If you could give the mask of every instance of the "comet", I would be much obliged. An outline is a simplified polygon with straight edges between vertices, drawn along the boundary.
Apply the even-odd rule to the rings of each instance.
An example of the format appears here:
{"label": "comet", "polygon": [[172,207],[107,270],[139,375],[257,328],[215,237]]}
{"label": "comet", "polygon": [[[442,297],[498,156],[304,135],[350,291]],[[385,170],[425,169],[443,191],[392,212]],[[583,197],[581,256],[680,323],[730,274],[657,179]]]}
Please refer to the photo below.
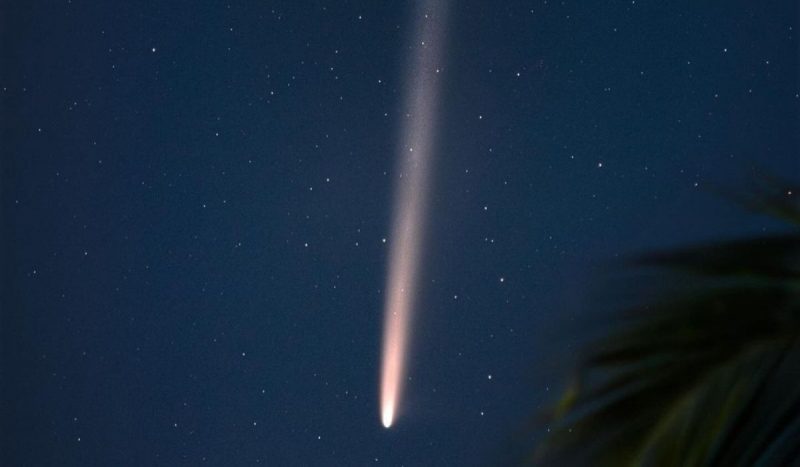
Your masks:
{"label": "comet", "polygon": [[435,135],[445,35],[445,23],[447,11],[447,0],[421,0],[415,15],[415,30],[410,48],[410,63],[403,112],[403,121],[399,147],[398,168],[395,180],[394,207],[387,274],[380,384],[380,405],[382,425],[387,429],[393,425],[398,415],[406,378],[409,350],[410,330],[417,301],[419,274],[428,201],[432,159],[434,155]]}

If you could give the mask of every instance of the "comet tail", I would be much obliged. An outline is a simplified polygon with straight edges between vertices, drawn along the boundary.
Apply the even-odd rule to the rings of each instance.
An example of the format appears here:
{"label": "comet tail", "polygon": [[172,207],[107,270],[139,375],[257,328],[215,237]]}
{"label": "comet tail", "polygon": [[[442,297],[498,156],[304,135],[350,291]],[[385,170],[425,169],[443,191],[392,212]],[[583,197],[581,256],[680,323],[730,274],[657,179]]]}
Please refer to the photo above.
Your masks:
{"label": "comet tail", "polygon": [[402,139],[400,143],[399,174],[395,182],[395,207],[390,246],[385,304],[380,392],[381,418],[384,427],[389,428],[396,418],[403,390],[407,365],[409,333],[416,296],[430,176],[439,89],[442,50],[445,33],[446,0],[422,0],[416,15],[416,31],[411,49],[412,63],[407,83]]}

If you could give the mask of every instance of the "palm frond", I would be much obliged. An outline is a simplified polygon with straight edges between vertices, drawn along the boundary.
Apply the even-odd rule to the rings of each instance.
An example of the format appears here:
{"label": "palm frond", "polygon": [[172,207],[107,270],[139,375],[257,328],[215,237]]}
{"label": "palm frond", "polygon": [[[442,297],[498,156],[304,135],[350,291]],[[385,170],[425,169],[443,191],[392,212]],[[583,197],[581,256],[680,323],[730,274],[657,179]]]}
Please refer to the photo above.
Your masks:
{"label": "palm frond", "polygon": [[[779,236],[753,239],[650,255],[635,260],[637,266],[658,267],[683,284],[637,307],[622,312],[627,318],[615,330],[589,347],[578,369],[574,383],[550,415],[551,431],[533,459],[541,465],[652,465],[709,466],[780,465],[797,454],[800,443],[800,234],[791,233]],[[800,222],[800,207],[787,201],[789,190],[777,201],[760,193],[747,197],[750,206]]]}

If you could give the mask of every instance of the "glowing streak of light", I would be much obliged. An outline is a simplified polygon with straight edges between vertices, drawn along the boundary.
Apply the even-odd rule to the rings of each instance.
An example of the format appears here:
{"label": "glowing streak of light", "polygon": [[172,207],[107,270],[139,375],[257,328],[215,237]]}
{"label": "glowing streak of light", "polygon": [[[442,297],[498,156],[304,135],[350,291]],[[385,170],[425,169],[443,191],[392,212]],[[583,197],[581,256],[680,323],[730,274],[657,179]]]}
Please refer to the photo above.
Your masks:
{"label": "glowing streak of light", "polygon": [[411,324],[416,292],[428,193],[437,109],[446,9],[446,0],[423,0],[417,13],[417,30],[411,50],[412,56],[405,107],[403,135],[400,150],[399,175],[396,180],[395,209],[390,247],[384,319],[380,398],[382,425],[387,428],[392,425],[398,413],[398,406],[403,393],[408,353],[409,329]]}

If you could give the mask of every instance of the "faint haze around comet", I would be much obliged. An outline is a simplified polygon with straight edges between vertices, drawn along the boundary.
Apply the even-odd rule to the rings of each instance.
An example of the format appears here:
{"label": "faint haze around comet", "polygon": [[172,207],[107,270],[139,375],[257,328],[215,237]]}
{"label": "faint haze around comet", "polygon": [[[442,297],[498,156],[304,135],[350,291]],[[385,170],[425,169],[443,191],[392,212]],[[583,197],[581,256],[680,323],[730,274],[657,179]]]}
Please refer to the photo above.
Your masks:
{"label": "faint haze around comet", "polygon": [[380,384],[380,398],[381,420],[384,427],[391,427],[399,414],[408,363],[409,341],[417,299],[418,278],[423,247],[423,238],[427,214],[429,189],[434,148],[444,45],[446,33],[447,0],[421,0],[416,8],[408,71],[403,112],[404,118],[398,153],[398,169],[394,178],[395,194],[384,311],[383,341]]}

